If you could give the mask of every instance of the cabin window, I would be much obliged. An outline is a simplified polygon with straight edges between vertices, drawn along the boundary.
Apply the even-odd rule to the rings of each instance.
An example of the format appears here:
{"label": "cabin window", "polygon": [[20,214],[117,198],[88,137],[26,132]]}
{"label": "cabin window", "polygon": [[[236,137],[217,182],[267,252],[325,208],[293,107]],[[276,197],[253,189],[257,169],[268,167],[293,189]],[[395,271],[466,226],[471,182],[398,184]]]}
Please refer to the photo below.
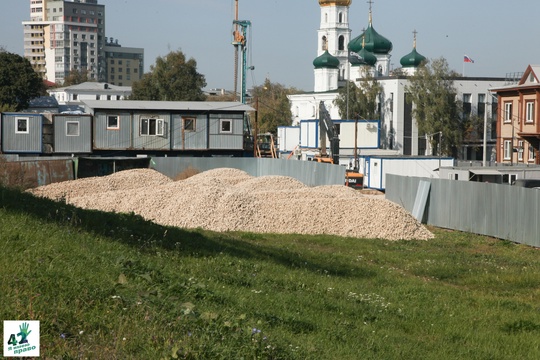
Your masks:
{"label": "cabin window", "polygon": [[143,118],[140,122],[140,135],[147,136],[163,136],[164,134],[164,120],[162,119],[153,119]]}
{"label": "cabin window", "polygon": [[107,127],[108,131],[110,129],[115,130],[119,129],[119,117],[116,115],[111,115],[107,117]]}
{"label": "cabin window", "polygon": [[28,134],[29,132],[29,118],[16,118],[15,120],[16,124],[15,133],[24,134]]}
{"label": "cabin window", "polygon": [[196,119],[194,118],[183,118],[183,125],[184,131],[189,132],[195,131],[196,129]]}
{"label": "cabin window", "polygon": [[66,123],[66,136],[79,136],[80,134],[80,126],[78,121],[69,121],[67,122]]}
{"label": "cabin window", "polygon": [[220,119],[220,133],[232,133],[232,120],[230,119]]}

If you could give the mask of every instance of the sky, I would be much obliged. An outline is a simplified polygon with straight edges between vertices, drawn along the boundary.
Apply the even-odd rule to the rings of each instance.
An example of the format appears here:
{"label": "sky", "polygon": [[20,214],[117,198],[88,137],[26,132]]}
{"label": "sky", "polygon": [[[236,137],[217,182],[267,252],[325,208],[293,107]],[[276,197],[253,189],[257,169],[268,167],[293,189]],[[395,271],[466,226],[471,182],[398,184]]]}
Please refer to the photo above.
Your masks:
{"label": "sky", "polygon": [[[428,59],[445,58],[452,69],[467,76],[490,77],[504,77],[509,73],[523,72],[529,64],[540,64],[540,34],[538,28],[539,0],[522,0],[515,2],[499,0],[373,0],[373,28],[393,43],[391,67],[397,68],[402,57],[413,50],[413,30],[417,31],[417,51]],[[158,56],[164,56],[171,51],[182,51],[186,57],[196,59],[198,72],[205,76],[208,89],[217,88],[234,89],[234,48],[231,43],[235,10],[235,0],[97,0],[105,6],[106,36],[116,38],[122,46],[145,48],[145,70],[148,70]],[[317,0],[239,0],[239,19],[252,22],[248,34],[248,66],[254,66],[254,70],[249,70],[246,82],[248,88],[262,85],[267,77],[271,82],[311,92],[314,86],[313,61],[317,55],[317,31],[320,25],[320,7]],[[30,19],[30,0],[0,0],[0,45],[10,52],[23,55],[23,27],[21,22]],[[369,5],[366,0],[352,0],[349,12],[349,25],[352,31],[351,39],[357,37],[368,24]],[[464,54],[473,59],[474,63],[463,63]]]}

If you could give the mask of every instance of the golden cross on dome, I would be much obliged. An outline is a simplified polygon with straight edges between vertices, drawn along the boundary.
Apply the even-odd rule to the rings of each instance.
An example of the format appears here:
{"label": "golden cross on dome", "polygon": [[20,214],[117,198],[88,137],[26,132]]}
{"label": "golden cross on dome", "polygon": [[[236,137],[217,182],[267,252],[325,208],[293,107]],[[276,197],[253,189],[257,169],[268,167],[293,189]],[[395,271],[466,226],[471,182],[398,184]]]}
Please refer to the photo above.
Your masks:
{"label": "golden cross on dome", "polygon": [[369,5],[369,22],[371,25],[372,21],[372,4],[375,3],[371,0],[368,0],[367,2]]}

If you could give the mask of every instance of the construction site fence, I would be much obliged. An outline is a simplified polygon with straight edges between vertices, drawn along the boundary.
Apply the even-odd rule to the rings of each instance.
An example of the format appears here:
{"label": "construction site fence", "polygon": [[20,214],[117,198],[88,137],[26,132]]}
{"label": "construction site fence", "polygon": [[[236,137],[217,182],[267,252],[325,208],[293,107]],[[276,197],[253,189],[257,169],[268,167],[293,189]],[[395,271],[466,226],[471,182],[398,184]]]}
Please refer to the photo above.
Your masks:
{"label": "construction site fence", "polygon": [[493,237],[540,248],[540,223],[537,218],[540,211],[540,189],[527,188],[503,184],[499,184],[428,178],[410,177],[386,174],[386,199],[399,204],[411,213],[417,214],[417,218],[426,224],[437,227],[461,231]]}
{"label": "construction site fence", "polygon": [[309,186],[332,185],[343,185],[345,181],[345,167],[331,164],[306,161],[266,158],[250,158],[216,157],[209,158],[199,157],[157,157],[152,159],[150,166],[156,170],[174,179],[181,175],[184,172],[188,172],[193,169],[199,172],[219,168],[233,168],[241,170],[253,176],[268,176],[272,175],[287,176],[294,178]]}

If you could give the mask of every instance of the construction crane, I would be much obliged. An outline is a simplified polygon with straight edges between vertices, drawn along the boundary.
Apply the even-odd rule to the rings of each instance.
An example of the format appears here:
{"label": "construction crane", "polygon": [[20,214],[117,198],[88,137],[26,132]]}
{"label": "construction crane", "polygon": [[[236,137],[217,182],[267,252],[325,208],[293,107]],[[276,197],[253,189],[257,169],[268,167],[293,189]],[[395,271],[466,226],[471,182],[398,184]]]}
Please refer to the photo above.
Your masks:
{"label": "construction crane", "polygon": [[235,59],[234,82],[234,91],[237,95],[237,83],[238,75],[237,77],[238,67],[238,54],[241,53],[242,55],[241,70],[241,94],[240,99],[242,103],[246,103],[246,75],[248,67],[247,66],[247,29],[251,26],[251,22],[247,20],[238,20],[238,0],[236,0],[235,20],[233,22],[235,29],[233,33],[233,44],[235,48]]}

